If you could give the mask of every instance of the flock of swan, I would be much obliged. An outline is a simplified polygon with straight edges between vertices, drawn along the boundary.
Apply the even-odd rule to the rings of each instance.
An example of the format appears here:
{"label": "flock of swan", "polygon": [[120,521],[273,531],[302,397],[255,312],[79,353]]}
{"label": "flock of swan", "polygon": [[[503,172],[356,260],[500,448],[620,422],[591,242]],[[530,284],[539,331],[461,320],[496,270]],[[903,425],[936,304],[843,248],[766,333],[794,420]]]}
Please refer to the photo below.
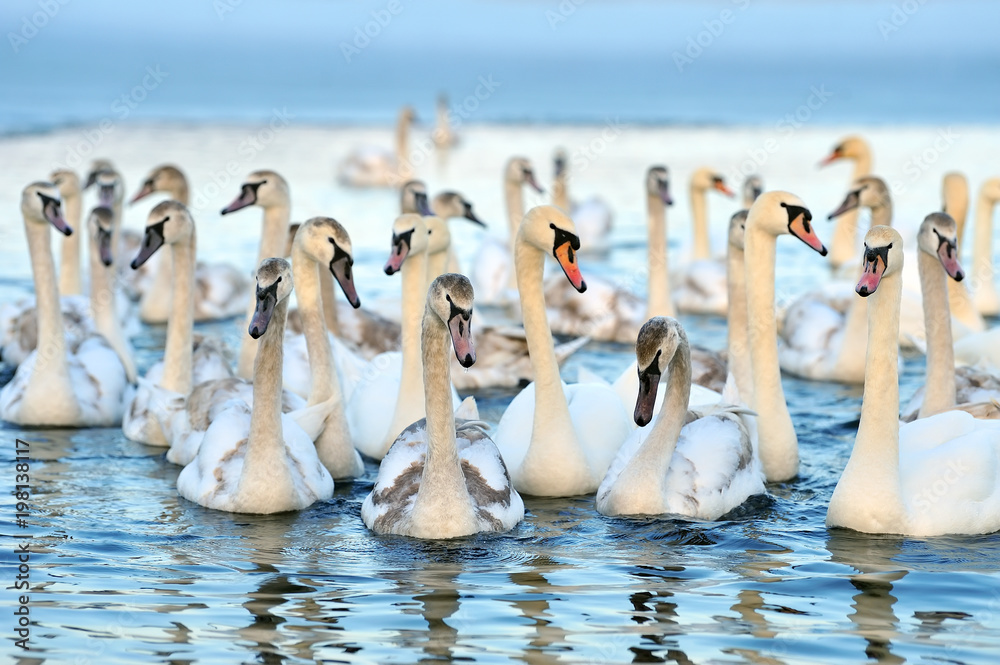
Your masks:
{"label": "flock of swan", "polygon": [[[855,446],[830,502],[826,524],[865,532],[918,535],[989,533],[1000,529],[1000,328],[988,329],[983,317],[1000,313],[992,278],[991,213],[1000,196],[1000,177],[982,184],[977,207],[973,270],[979,279],[973,294],[966,290],[958,251],[969,204],[968,182],[955,172],[944,178],[944,211],[927,214],[910,248],[893,226],[891,191],[870,169],[869,145],[857,136],[842,141],[824,162],[851,158],[856,167],[827,252],[806,203],[787,191],[767,191],[755,175],[743,186],[743,208],[731,217],[724,253],[712,253],[707,220],[709,193],[735,196],[715,170],[699,168],[689,181],[694,243],[686,262],[670,266],[665,215],[673,200],[668,169],[653,165],[642,175],[648,222],[648,298],[642,299],[614,282],[586,277],[580,261],[608,248],[614,214],[602,200],[570,201],[565,153],[557,152],[553,203],[525,210],[523,188],[542,190],[530,161],[515,156],[502,168],[509,237],[486,237],[465,277],[451,242],[450,218],[482,225],[470,202],[454,191],[432,196],[404,163],[411,112],[402,113],[395,154],[361,150],[342,164],[341,181],[352,186],[398,186],[401,214],[384,229],[390,249],[384,271],[401,282],[398,320],[362,307],[354,281],[352,244],[347,227],[329,216],[291,225],[289,183],[267,169],[248,174],[222,215],[262,209],[257,271],[200,263],[185,174],[173,164],[153,168],[130,203],[163,192],[140,235],[121,227],[125,184],[111,162],[97,159],[85,181],[65,169],[23,188],[21,204],[34,281],[34,297],[0,306],[1,357],[17,371],[0,392],[0,418],[15,425],[45,427],[121,427],[127,439],[165,448],[167,461],[184,466],[177,479],[179,495],[212,509],[253,514],[298,510],[332,497],[334,482],[363,477],[366,457],[381,464],[360,512],[373,532],[441,539],[512,528],[524,518],[523,495],[554,497],[593,495],[602,515],[675,515],[714,520],[799,472],[799,445],[780,380],[782,371],[817,381],[865,384]],[[777,243],[789,234],[829,260],[832,278],[779,312],[775,302]],[[635,361],[610,383],[581,368],[576,384],[563,381],[559,365],[591,339],[635,345]],[[728,318],[727,350],[719,354],[691,344],[676,311]],[[167,325],[163,358],[139,377],[129,339],[140,323]],[[914,346],[927,352],[926,385],[900,409],[899,347]],[[480,420],[477,405],[456,390],[522,386],[494,428]],[[245,330],[234,367],[219,340],[195,333],[194,322],[239,317]],[[871,224],[858,257],[855,230],[859,208],[871,209]],[[507,323],[484,322],[475,305],[510,315]],[[63,235],[58,269],[49,242],[52,227]],[[82,199],[93,186],[97,203],[84,217]],[[574,337],[557,345],[553,332]]]}

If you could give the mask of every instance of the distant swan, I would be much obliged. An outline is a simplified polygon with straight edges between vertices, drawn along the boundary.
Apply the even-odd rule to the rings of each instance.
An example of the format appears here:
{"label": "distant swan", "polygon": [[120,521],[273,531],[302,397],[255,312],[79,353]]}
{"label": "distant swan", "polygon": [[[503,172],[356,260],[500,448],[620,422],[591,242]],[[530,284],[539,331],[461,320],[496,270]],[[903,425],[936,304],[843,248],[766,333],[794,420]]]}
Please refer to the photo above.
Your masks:
{"label": "distant swan", "polygon": [[413,176],[413,170],[409,160],[409,132],[415,117],[413,109],[408,106],[401,108],[396,127],[396,141],[395,152],[390,152],[379,146],[367,146],[355,150],[344,159],[338,168],[338,180],[342,185],[354,187],[399,187]]}
{"label": "distant swan", "polygon": [[692,174],[690,184],[690,199],[693,223],[693,244],[690,261],[682,265],[673,276],[674,301],[678,311],[702,314],[726,315],[727,306],[726,267],[723,261],[712,256],[709,240],[709,225],[707,211],[707,191],[711,188],[731,198],[735,195],[726,185],[721,175],[706,167],[701,167]]}
{"label": "distant swan", "polygon": [[567,156],[564,150],[559,149],[554,157],[555,175],[552,190],[552,204],[558,207],[571,216],[580,236],[581,246],[591,252],[608,250],[609,238],[612,230],[614,215],[609,205],[597,195],[580,202],[571,201],[568,190],[568,171]]}
{"label": "distant swan", "polygon": [[463,275],[446,274],[437,278],[429,287],[422,327],[422,339],[426,418],[413,423],[400,434],[381,463],[375,486],[362,505],[362,517],[367,527],[378,533],[391,533],[423,538],[453,538],[480,532],[509,531],[524,517],[524,507],[520,495],[513,489],[507,469],[496,446],[478,422],[457,422],[452,410],[449,350],[451,344],[461,365],[468,368],[476,361],[471,334],[473,295],[471,284]]}
{"label": "distant swan", "polygon": [[[832,267],[836,272],[857,262],[857,239],[858,211],[851,208],[838,217],[831,242],[830,261]],[[870,174],[872,169],[871,151],[867,142],[861,136],[848,136],[835,146],[829,155],[820,162],[821,167],[842,159],[853,160],[854,168],[851,178],[852,183]]]}

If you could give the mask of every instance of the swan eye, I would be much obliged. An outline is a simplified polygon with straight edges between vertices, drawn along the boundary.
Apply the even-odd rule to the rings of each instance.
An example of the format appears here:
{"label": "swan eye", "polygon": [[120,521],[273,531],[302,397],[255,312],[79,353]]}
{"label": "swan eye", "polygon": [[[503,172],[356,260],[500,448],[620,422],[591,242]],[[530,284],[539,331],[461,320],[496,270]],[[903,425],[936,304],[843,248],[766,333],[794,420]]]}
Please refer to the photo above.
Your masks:
{"label": "swan eye", "polygon": [[275,283],[280,283],[282,281],[282,277],[280,276],[279,275]]}

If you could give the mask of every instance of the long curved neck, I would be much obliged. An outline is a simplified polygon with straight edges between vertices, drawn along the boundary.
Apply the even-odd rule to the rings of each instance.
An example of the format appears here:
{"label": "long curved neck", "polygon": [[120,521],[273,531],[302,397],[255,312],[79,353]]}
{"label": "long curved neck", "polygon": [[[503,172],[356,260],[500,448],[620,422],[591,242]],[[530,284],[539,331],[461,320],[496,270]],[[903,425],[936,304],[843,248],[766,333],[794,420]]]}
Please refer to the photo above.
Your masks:
{"label": "long curved neck", "polygon": [[82,286],[80,250],[81,243],[80,239],[84,232],[80,227],[81,209],[81,196],[75,192],[63,197],[63,203],[66,221],[75,232],[69,236],[63,236],[61,243],[59,278],[59,295],[77,295],[82,293]]}
{"label": "long curved neck", "polygon": [[946,187],[944,194],[944,200],[943,211],[949,215],[955,220],[957,228],[958,254],[960,257],[963,244],[964,232],[968,211],[969,200],[967,187],[963,184],[960,190],[957,185],[952,187]]}
{"label": "long curved neck", "polygon": [[54,264],[50,244],[50,232],[47,223],[26,221],[26,232],[33,273],[36,296],[37,326],[37,353],[34,371],[41,376],[43,370],[48,373],[61,375],[68,382],[69,374],[64,330]]}
{"label": "long curved neck", "polygon": [[553,204],[561,209],[567,214],[571,213],[570,204],[568,193],[566,170],[562,169],[555,177],[552,187],[552,200]]}
{"label": "long curved neck", "polygon": [[747,296],[744,251],[728,243],[727,264],[727,284],[728,308],[727,341],[728,371],[733,374],[741,400],[748,405],[753,403],[753,379],[748,331]]}
{"label": "long curved neck", "polygon": [[651,473],[647,481],[653,483],[650,487],[652,495],[658,498],[663,496],[663,484],[682,428],[685,422],[690,397],[691,379],[690,349],[685,342],[678,349],[671,361],[668,380],[663,404],[650,433],[630,463],[640,473]]}
{"label": "long curved neck", "polygon": [[534,373],[535,403],[531,441],[527,455],[544,453],[551,458],[568,460],[580,456],[575,449],[575,435],[567,401],[562,384],[546,313],[543,288],[543,276],[545,256],[542,251],[519,239],[516,246],[515,265],[524,328],[530,360]]}
{"label": "long curved neck", "polygon": [[868,299],[855,295],[852,299],[846,313],[844,328],[836,363],[837,370],[846,378],[863,377],[865,370],[865,361],[864,354],[860,352],[867,348],[867,327],[869,306]]}
{"label": "long curved neck", "polygon": [[[260,339],[254,365],[253,382],[253,401],[243,474],[239,485],[250,484],[255,487],[260,486],[251,479],[255,477],[280,487],[286,487],[290,476],[287,466],[281,419],[282,390],[283,338],[289,299],[285,298],[276,304],[266,331]],[[277,473],[287,477],[284,482],[277,478]]]}
{"label": "long curved neck", "polygon": [[189,206],[189,187],[186,179],[181,178],[177,181],[175,185],[168,190],[168,193],[170,197],[186,206]]}
{"label": "long curved neck", "polygon": [[192,340],[194,303],[192,295],[194,279],[193,237],[191,242],[171,244],[174,280],[172,300],[172,312],[167,324],[166,343],[164,355],[164,371],[161,383],[162,387],[184,395],[190,394],[192,386]]}
{"label": "long curved neck", "polygon": [[992,283],[994,270],[992,264],[992,229],[993,225],[992,220],[994,202],[981,192],[977,200],[974,234],[973,255],[972,259],[975,278],[982,280],[988,280]]}
{"label": "long curved neck", "polygon": [[401,270],[402,285],[401,300],[401,344],[402,362],[399,393],[386,440],[384,444],[386,450],[402,430],[425,415],[423,402],[419,396],[424,395],[423,368],[421,348],[421,329],[422,305],[426,300],[427,253],[423,251],[406,257]]}
{"label": "long curved neck", "polygon": [[[847,212],[837,218],[830,246],[830,260],[834,267],[853,261],[856,255],[856,233],[859,211],[855,209]],[[859,178],[869,174],[871,167],[870,153],[865,152],[854,159],[854,167],[851,184]]]}
{"label": "long curved neck", "polygon": [[[290,204],[287,201],[264,208],[262,223],[262,229],[257,260],[255,266],[259,266],[263,259],[282,256],[287,242],[290,213]],[[240,349],[237,372],[240,377],[246,379],[251,379],[258,342],[247,335],[243,337]],[[252,294],[245,320],[248,327],[256,306],[256,297]]]}
{"label": "long curved neck", "polygon": [[925,396],[918,417],[923,417],[954,408],[956,400],[954,353],[946,283],[947,278],[938,259],[918,249],[918,265],[922,294],[927,346]]}
{"label": "long curved neck", "polygon": [[892,226],[893,208],[891,202],[888,201],[877,206],[871,208],[871,219],[870,226],[873,227],[879,225]]}
{"label": "long curved neck", "polygon": [[333,356],[329,340],[325,330],[324,315],[322,309],[321,279],[320,272],[323,268],[295,244],[291,256],[294,273],[295,288],[303,330],[305,338],[312,380],[308,401],[309,405],[320,404],[341,391],[336,375]]}
{"label": "long curved neck", "polygon": [[427,282],[425,286],[429,288],[431,282],[439,276],[447,272],[450,253],[450,244],[442,250],[434,253],[429,256],[427,260]]}
{"label": "long curved neck", "polygon": [[335,281],[332,275],[322,273],[322,267],[318,266],[320,274],[319,286],[322,300],[323,316],[327,330],[338,336],[340,331],[335,292]]}
{"label": "long curved neck", "polygon": [[423,382],[424,386],[427,438],[428,447],[421,490],[426,486],[436,487],[446,483],[450,485],[465,484],[457,449],[455,422],[452,405],[449,353],[450,341],[449,334],[440,318],[428,308],[423,317],[421,336],[423,363]]}
{"label": "long curved neck", "polygon": [[409,150],[408,146],[409,122],[405,116],[401,114],[397,122],[395,141],[396,139],[396,154],[397,164],[402,165],[408,163]]}
{"label": "long curved neck", "polygon": [[708,259],[711,255],[707,215],[707,198],[705,189],[692,184],[690,188],[690,199],[692,211],[693,231],[693,252],[692,259],[697,260]]}
{"label": "long curved neck", "polygon": [[781,381],[777,349],[777,335],[774,304],[776,237],[761,229],[748,225],[745,234],[745,253],[747,289],[748,327],[753,373],[753,408],[759,414],[758,427],[761,459],[768,481],[786,480],[796,476],[798,468],[798,454],[797,439],[788,410]]}
{"label": "long curved neck", "polygon": [[675,310],[670,294],[668,257],[667,248],[667,231],[665,211],[666,206],[658,195],[647,193],[648,239],[648,297],[646,319],[656,316],[675,316]]}
{"label": "long curved neck", "polygon": [[522,184],[520,183],[505,179],[504,183],[505,197],[505,202],[509,225],[509,241],[512,253],[514,252],[519,228],[524,215],[523,188]]}

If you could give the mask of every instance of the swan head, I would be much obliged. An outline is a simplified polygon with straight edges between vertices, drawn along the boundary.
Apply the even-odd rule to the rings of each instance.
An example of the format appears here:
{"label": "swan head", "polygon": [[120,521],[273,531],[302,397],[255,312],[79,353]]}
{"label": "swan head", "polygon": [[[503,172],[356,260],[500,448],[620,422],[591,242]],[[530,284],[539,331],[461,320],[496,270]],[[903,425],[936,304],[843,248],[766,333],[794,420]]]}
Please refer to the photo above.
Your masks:
{"label": "swan head", "polygon": [[694,172],[691,177],[690,188],[694,190],[706,191],[712,189],[720,192],[729,197],[735,196],[735,194],[726,184],[723,177],[711,168],[705,167],[701,167]]}
{"label": "swan head", "polygon": [[255,339],[260,338],[266,331],[273,315],[274,310],[278,303],[284,301],[291,293],[293,289],[293,281],[291,265],[284,258],[269,258],[262,261],[256,273],[256,304],[248,329],[250,336]]}
{"label": "swan head", "polygon": [[751,203],[754,201],[763,193],[764,189],[763,179],[758,174],[750,174],[744,181],[742,191],[744,200]]}
{"label": "swan head", "polygon": [[137,269],[165,244],[174,244],[188,242],[194,237],[194,223],[187,208],[182,204],[173,200],[167,200],[156,205],[149,213],[139,253],[131,263],[132,269]]}
{"label": "swan head", "polygon": [[832,149],[831,153],[820,162],[819,166],[822,167],[832,163],[841,159],[860,159],[870,154],[870,150],[866,141],[862,138],[858,136],[850,136],[845,138]]}
{"label": "swan head", "polygon": [[319,264],[328,266],[331,273],[341,288],[346,298],[353,308],[359,308],[361,304],[353,279],[353,266],[354,262],[351,240],[347,231],[340,223],[330,217],[313,217],[300,225],[294,237],[293,248],[299,249],[307,256]]}
{"label": "swan head", "polygon": [[900,272],[903,266],[903,247],[902,238],[898,232],[890,226],[876,225],[869,230],[865,237],[865,245],[863,255],[863,274],[856,287],[856,292],[863,297],[867,297],[876,291],[882,279],[887,276]]}
{"label": "swan head", "polygon": [[636,349],[637,368],[639,380],[639,387],[634,414],[634,420],[639,427],[647,425],[651,421],[656,401],[656,396],[661,376],[666,373],[675,355],[688,344],[686,334],[679,322],[670,317],[653,317],[643,325],[637,336]]}
{"label": "swan head", "polygon": [[567,173],[567,161],[568,157],[566,152],[563,148],[559,148],[555,151],[554,158],[554,177],[559,178],[563,176]]}
{"label": "swan head", "polygon": [[401,213],[416,213],[427,216],[434,214],[431,209],[428,202],[426,185],[423,181],[417,180],[410,180],[403,185],[400,191],[400,209]]}
{"label": "swan head", "polygon": [[948,276],[957,281],[961,281],[965,277],[958,258],[957,239],[957,224],[951,216],[945,213],[935,212],[926,216],[919,228],[917,238],[919,250],[924,252],[938,259]]}
{"label": "swan head", "polygon": [[840,207],[828,215],[828,219],[831,220],[851,210],[861,207],[867,207],[873,209],[892,205],[891,195],[887,185],[881,178],[873,176],[866,176],[856,179]]}
{"label": "swan head", "polygon": [[527,158],[521,157],[513,157],[508,162],[505,169],[505,182],[521,186],[527,184],[533,188],[537,193],[544,193],[544,191],[536,181],[534,171],[531,163]]}
{"label": "swan head", "polygon": [[222,209],[221,214],[223,215],[231,213],[249,206],[256,205],[264,208],[288,205],[290,196],[288,185],[285,179],[274,171],[266,170],[260,170],[249,174],[241,186],[241,192],[229,205]]}
{"label": "swan head", "polygon": [[827,250],[816,234],[811,213],[797,196],[788,192],[778,190],[766,192],[759,197],[749,209],[744,230],[760,229],[774,236],[785,234],[794,235],[823,256],[827,255]]}
{"label": "swan head", "polygon": [[529,210],[522,221],[518,233],[519,240],[527,243],[546,253],[551,253],[562,268],[567,278],[575,289],[582,294],[587,288],[577,262],[577,254],[580,248],[580,242],[573,220],[557,207],[550,205],[542,205]]}
{"label": "swan head", "polygon": [[669,173],[666,167],[657,165],[649,168],[647,172],[646,183],[647,195],[661,199],[664,205],[673,206],[673,201],[669,191]]}
{"label": "swan head", "polygon": [[391,253],[383,271],[389,276],[399,271],[408,256],[427,251],[429,242],[427,225],[423,217],[415,213],[405,213],[396,218],[393,224]]}
{"label": "swan head", "polygon": [[471,333],[471,319],[473,310],[474,292],[470,281],[464,275],[448,273],[436,278],[428,288],[427,309],[439,317],[449,330],[457,359],[463,367],[468,368],[475,363],[476,355]]}
{"label": "swan head", "polygon": [[154,168],[145,179],[140,189],[131,199],[129,203],[134,204],[156,192],[175,192],[187,188],[187,179],[177,166],[166,164]]}
{"label": "swan head", "polygon": [[113,261],[112,238],[114,221],[112,208],[104,206],[98,206],[91,210],[88,220],[88,230],[93,243],[92,247],[96,249],[101,263],[106,267],[112,266]]}
{"label": "swan head", "polygon": [[99,206],[110,207],[117,205],[121,205],[124,197],[124,185],[120,174],[113,170],[103,170],[95,173],[93,183],[97,188],[98,194]]}
{"label": "swan head", "polygon": [[477,217],[473,210],[472,204],[459,194],[455,192],[447,191],[439,194],[434,197],[431,207],[436,215],[444,219],[457,218],[463,218],[483,227],[487,227],[485,223]]}
{"label": "swan head", "polygon": [[990,178],[983,183],[980,189],[980,197],[992,202],[1000,201],[1000,178]]}
{"label": "swan head", "polygon": [[730,220],[728,236],[728,241],[730,245],[741,251],[745,250],[745,228],[749,210],[742,210],[733,214]]}
{"label": "swan head", "polygon": [[50,180],[59,190],[63,200],[80,195],[81,191],[80,179],[76,172],[68,169],[60,169],[53,171],[50,175]]}
{"label": "swan head", "polygon": [[412,123],[417,120],[417,116],[415,110],[411,106],[407,105],[401,108],[399,117],[401,121],[408,123]]}
{"label": "swan head", "polygon": [[424,217],[424,221],[427,228],[427,233],[428,243],[426,251],[429,255],[438,254],[448,250],[451,243],[450,230],[445,220],[437,216]]}
{"label": "swan head", "polygon": [[115,171],[115,168],[113,164],[110,160],[103,158],[97,158],[92,161],[83,189],[87,189],[94,185],[96,181],[97,174],[103,171]]}
{"label": "swan head", "polygon": [[22,195],[21,209],[25,220],[42,224],[50,224],[66,236],[72,235],[73,231],[62,216],[61,203],[61,196],[58,188],[52,183],[39,181],[31,184],[24,188]]}

